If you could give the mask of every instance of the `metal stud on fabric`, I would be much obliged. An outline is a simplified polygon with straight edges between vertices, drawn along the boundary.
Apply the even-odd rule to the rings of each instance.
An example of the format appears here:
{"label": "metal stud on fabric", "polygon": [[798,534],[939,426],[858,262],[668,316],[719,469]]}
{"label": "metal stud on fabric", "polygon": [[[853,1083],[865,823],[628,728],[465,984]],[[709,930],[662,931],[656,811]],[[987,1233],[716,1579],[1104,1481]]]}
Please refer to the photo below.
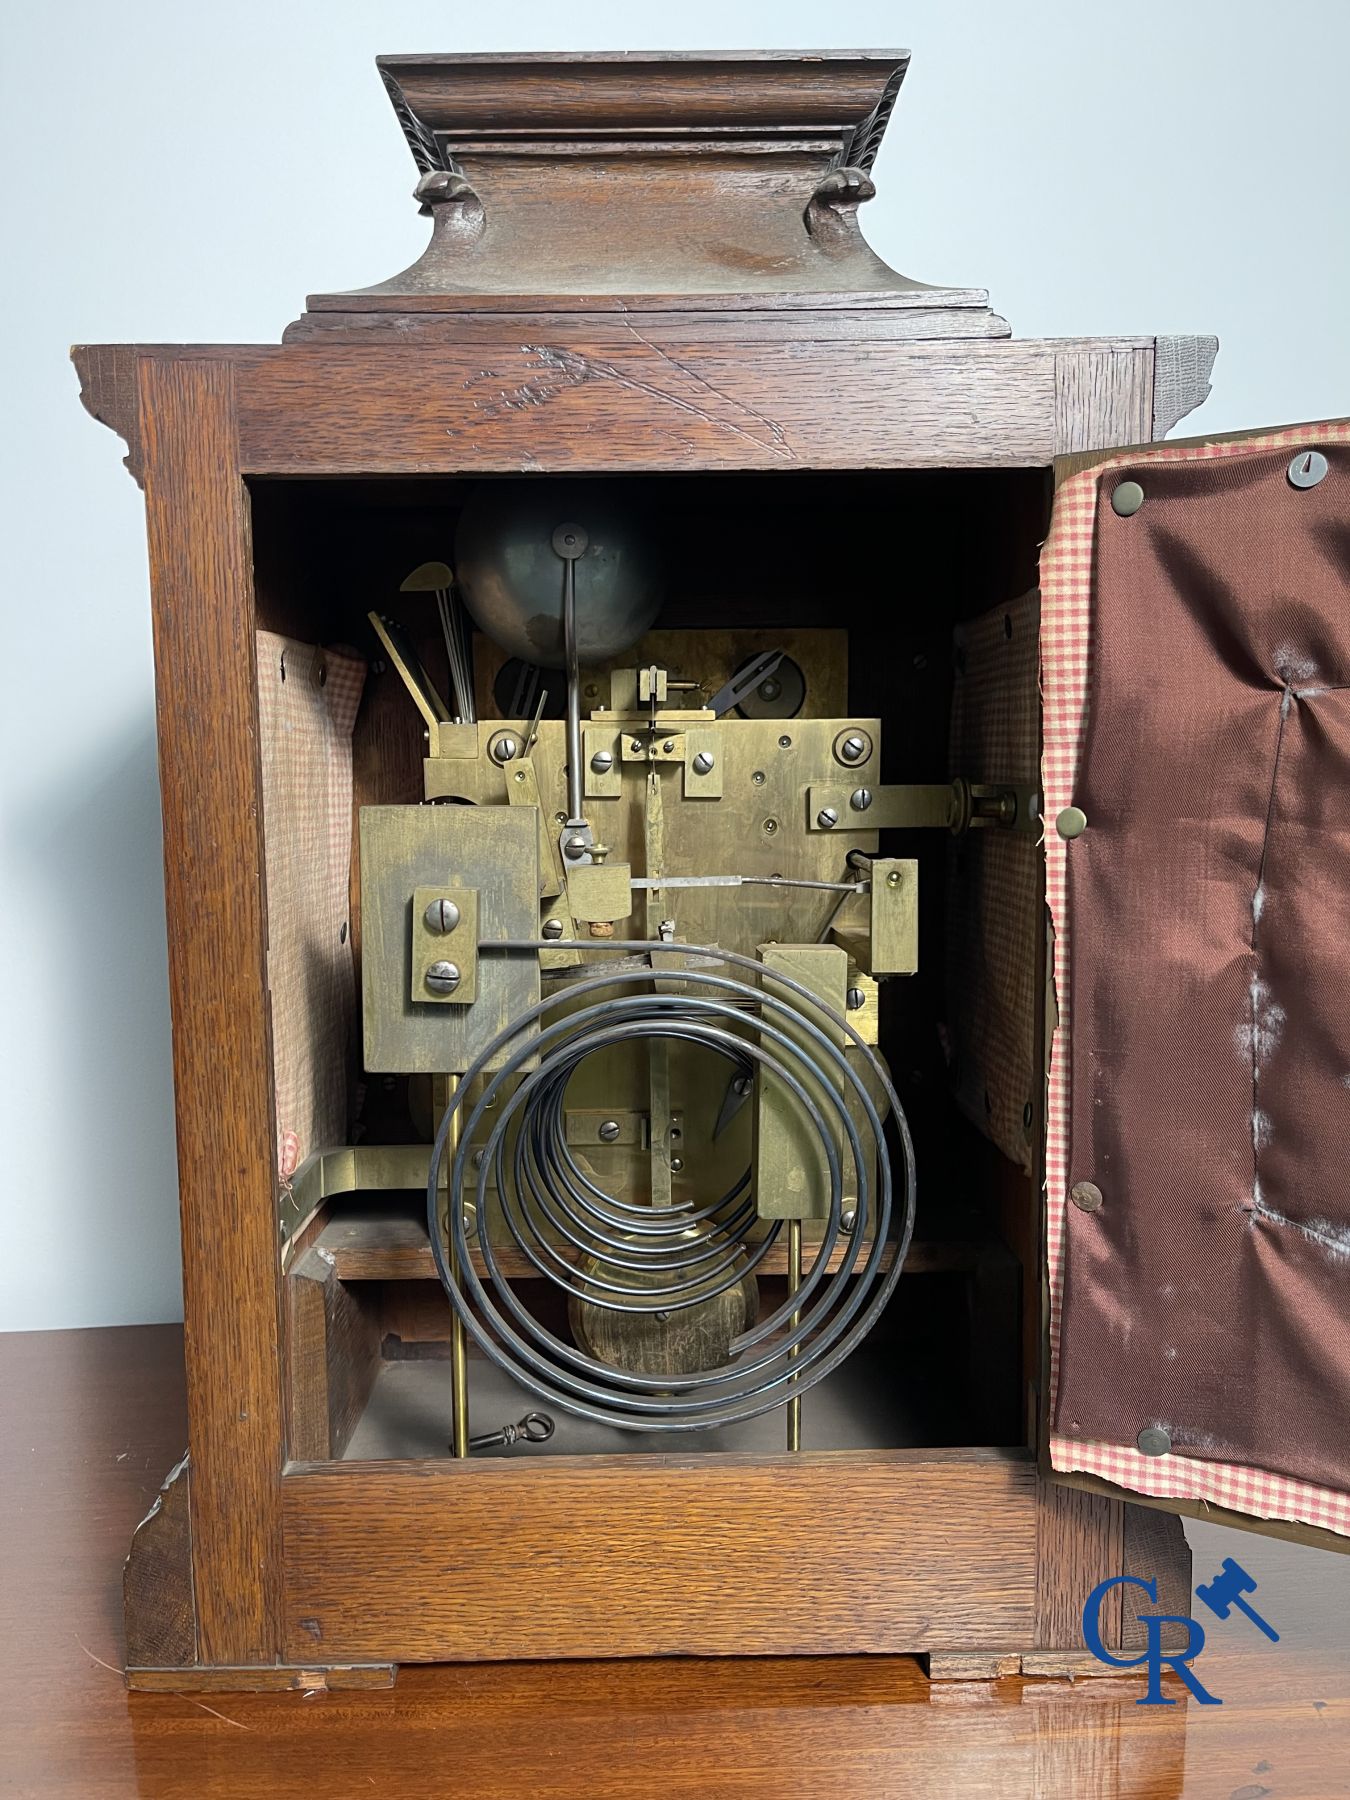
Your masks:
{"label": "metal stud on fabric", "polygon": [[1170,1453],[1172,1447],[1170,1435],[1164,1428],[1154,1426],[1141,1430],[1137,1438],[1137,1447],[1141,1453],[1151,1456],[1160,1456]]}
{"label": "metal stud on fabric", "polygon": [[1144,500],[1144,490],[1137,481],[1128,480],[1120,483],[1113,490],[1111,500],[1112,508],[1119,516],[1126,517],[1131,516],[1139,510]]}
{"label": "metal stud on fabric", "polygon": [[1070,1198],[1074,1205],[1085,1212],[1094,1212],[1102,1206],[1104,1197],[1100,1188],[1092,1182],[1077,1182],[1070,1191]]}
{"label": "metal stud on fabric", "polygon": [[1311,488],[1321,482],[1328,472],[1327,458],[1317,450],[1303,450],[1294,456],[1288,467],[1288,479],[1295,488],[1302,489]]}
{"label": "metal stud on fabric", "polygon": [[1086,829],[1087,823],[1086,814],[1077,806],[1070,806],[1063,809],[1058,815],[1056,821],[1056,829],[1061,838],[1068,840],[1076,839]]}

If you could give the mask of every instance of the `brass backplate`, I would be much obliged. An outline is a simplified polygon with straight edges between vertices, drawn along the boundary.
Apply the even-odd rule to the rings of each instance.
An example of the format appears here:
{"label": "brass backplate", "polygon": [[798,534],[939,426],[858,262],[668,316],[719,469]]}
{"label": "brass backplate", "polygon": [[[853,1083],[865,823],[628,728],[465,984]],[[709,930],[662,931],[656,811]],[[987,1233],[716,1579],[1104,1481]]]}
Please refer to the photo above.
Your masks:
{"label": "brass backplate", "polygon": [[[768,647],[768,639],[802,668],[806,676],[806,693],[800,718],[822,718],[843,714],[847,706],[847,634],[845,630],[789,627],[766,632],[762,627],[685,630],[654,629],[621,656],[601,664],[584,664],[581,671],[583,710],[611,704],[611,674],[615,671],[631,672],[654,664],[664,669],[670,682],[691,681],[699,684],[696,690],[677,690],[669,694],[670,704],[687,709],[704,705],[741,666]],[[478,715],[486,719],[497,711],[492,687],[507,654],[483,634],[474,635],[474,663]],[[636,694],[637,680],[628,680],[627,691]]]}
{"label": "brass backplate", "polygon": [[[854,729],[864,732],[874,749],[843,778],[856,786],[875,781],[879,765],[880,721],[845,715],[827,719],[745,720],[730,717],[682,736],[716,743],[713,781],[721,780],[721,798],[709,795],[684,759],[661,749],[672,733],[659,734],[655,759],[627,759],[618,751],[619,725],[585,725],[586,765],[597,748],[615,755],[604,793],[587,793],[585,815],[613,863],[629,863],[634,875],[647,876],[648,774],[656,769],[661,785],[662,871],[675,876],[734,875],[832,881],[852,879],[845,860],[850,850],[876,851],[877,831],[858,829],[836,835],[808,828],[807,797],[813,786],[843,773],[833,754],[836,739]],[[814,942],[839,903],[840,894],[817,889],[746,886],[654,890],[653,915],[674,920],[676,936],[691,943],[714,943],[750,956],[763,941]],[[504,728],[501,720],[481,722],[479,756],[426,760],[427,798],[461,799],[483,808],[506,806],[510,775],[487,755],[487,742]],[[547,829],[554,837],[566,814],[564,723],[545,720],[530,758]]]}

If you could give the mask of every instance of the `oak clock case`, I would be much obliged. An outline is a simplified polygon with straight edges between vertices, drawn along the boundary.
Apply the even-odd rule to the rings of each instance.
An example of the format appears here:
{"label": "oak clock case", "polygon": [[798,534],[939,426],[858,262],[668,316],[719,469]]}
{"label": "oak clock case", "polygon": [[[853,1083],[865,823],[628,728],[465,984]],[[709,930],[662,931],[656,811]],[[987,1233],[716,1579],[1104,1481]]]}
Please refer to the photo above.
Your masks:
{"label": "oak clock case", "polygon": [[[1134,1165],[1130,1124],[1167,1103],[1129,1071],[1179,1043],[1210,1082],[1232,1183],[1253,1143],[1252,1056],[1284,1138],[1296,1128],[1302,1087],[1265,1062],[1275,1007],[1333,1032],[1314,947],[1292,975],[1269,926],[1230,960],[1269,992],[1236,1077],[1216,1049],[1242,999],[1151,939],[1161,818],[1115,807],[1131,713],[1151,718],[1153,760],[1179,755],[1186,692],[1209,696],[1186,730],[1213,732],[1254,695],[1279,726],[1274,791],[1283,801],[1336,724],[1334,593],[1346,501],[1343,427],[1283,440],[1147,449],[1207,394],[1213,339],[1014,340],[980,289],[920,285],[877,259],[856,223],[907,56],[829,52],[808,56],[383,57],[379,69],[412,152],[432,241],[414,267],[370,290],[314,297],[281,346],[100,346],[75,352],[88,409],[120,432],[146,499],[152,571],[183,1233],[190,1446],[133,1543],[126,1574],[128,1678],[137,1686],[384,1685],[404,1661],[607,1655],[922,1652],[933,1676],[1082,1670],[1080,1575],[1156,1575],[1170,1611],[1186,1611],[1190,1563],[1176,1513],[1204,1504],[1346,1530],[1325,1393],[1293,1451],[1252,1371],[1248,1431],[1187,1429],[1219,1338],[1203,1305],[1168,1317],[1170,1364],[1113,1343],[1112,1283],[1135,1310],[1198,1249],[1275,1288],[1281,1230],[1308,1244],[1274,1146],[1240,1229],[1216,1228],[1175,1107],[1184,1226],[1150,1250],[1130,1228],[1170,1195],[1167,1159]],[[1273,532],[1307,549],[1301,613],[1264,577],[1247,587],[1237,681],[1223,581],[1268,566]],[[1270,769],[1255,729],[1230,742],[1217,857]],[[1276,915],[1314,838],[1256,833],[1248,847]],[[1313,1252],[1282,1273],[1335,1330],[1335,1294]],[[1173,636],[1203,679],[1144,678],[1154,644]],[[1103,1621],[1109,1644],[1142,1641],[1130,1604]],[[1263,676],[1271,629],[1301,650]],[[1230,854],[1223,890],[1238,905],[1248,864]],[[1250,1499],[1261,1471],[1284,1484],[1272,1505]],[[1103,1089],[1115,1040],[1136,1059]],[[1151,958],[1172,984],[1138,1000]],[[1256,1296],[1282,1330],[1288,1300]]]}

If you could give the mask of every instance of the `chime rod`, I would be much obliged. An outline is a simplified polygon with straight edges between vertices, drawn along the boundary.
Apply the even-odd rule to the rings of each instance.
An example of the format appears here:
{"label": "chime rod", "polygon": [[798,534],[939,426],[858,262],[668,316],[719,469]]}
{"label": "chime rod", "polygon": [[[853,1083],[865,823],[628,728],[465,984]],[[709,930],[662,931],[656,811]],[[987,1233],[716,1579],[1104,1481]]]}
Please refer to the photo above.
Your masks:
{"label": "chime rod", "polygon": [[580,823],[583,819],[583,787],[580,676],[576,621],[575,562],[588,545],[588,535],[578,526],[564,523],[553,532],[553,547],[564,563],[563,607],[563,643],[567,682],[566,739],[568,823]]}

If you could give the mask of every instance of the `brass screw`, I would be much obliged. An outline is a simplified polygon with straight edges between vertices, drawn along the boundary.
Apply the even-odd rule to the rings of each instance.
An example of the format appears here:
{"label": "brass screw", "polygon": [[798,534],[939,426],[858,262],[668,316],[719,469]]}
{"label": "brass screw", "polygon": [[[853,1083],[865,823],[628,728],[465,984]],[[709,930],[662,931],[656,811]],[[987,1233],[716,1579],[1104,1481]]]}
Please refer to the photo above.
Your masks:
{"label": "brass screw", "polygon": [[902,876],[900,870],[890,870],[886,877],[886,885],[890,888],[894,889],[901,885]]}

